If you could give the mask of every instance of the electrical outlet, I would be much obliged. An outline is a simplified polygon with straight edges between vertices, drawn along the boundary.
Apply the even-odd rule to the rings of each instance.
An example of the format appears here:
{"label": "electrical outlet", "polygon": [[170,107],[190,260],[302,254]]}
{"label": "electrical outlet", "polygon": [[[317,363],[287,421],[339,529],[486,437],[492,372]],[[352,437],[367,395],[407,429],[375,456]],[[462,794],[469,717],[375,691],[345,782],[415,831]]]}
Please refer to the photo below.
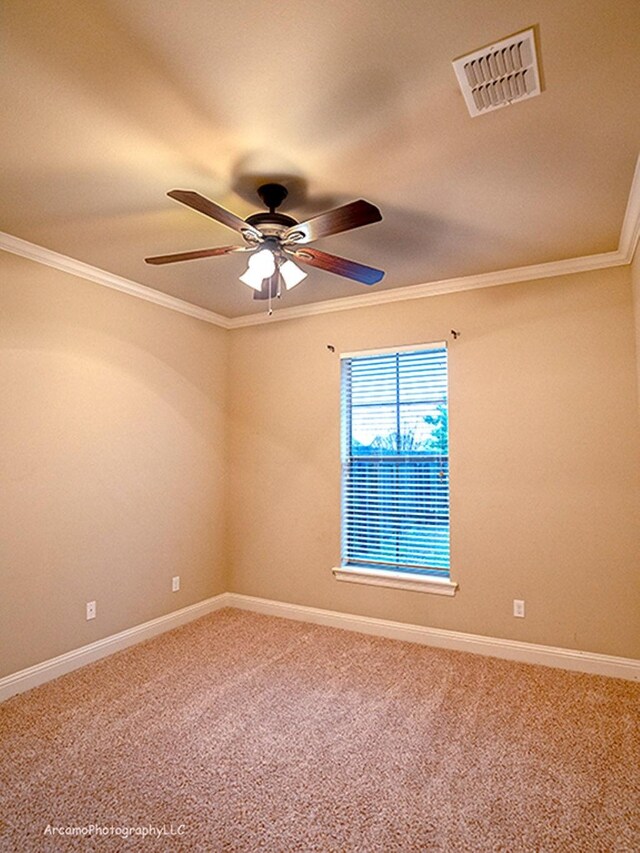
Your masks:
{"label": "electrical outlet", "polygon": [[525,604],[524,600],[519,600],[513,599],[513,613],[514,617],[518,617],[523,618],[525,617]]}
{"label": "electrical outlet", "polygon": [[91,620],[96,618],[96,601],[91,601],[86,603],[86,620]]}
{"label": "electrical outlet", "polygon": [[180,576],[176,576],[172,578],[172,592],[176,592],[180,590]]}

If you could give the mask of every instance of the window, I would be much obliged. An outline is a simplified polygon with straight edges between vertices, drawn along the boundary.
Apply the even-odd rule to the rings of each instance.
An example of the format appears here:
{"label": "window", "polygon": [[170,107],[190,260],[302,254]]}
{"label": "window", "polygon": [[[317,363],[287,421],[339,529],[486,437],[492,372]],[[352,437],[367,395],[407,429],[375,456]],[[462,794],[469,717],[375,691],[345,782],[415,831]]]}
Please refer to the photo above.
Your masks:
{"label": "window", "polygon": [[339,579],[352,580],[453,594],[457,586],[449,580],[449,486],[447,352],[445,343],[425,347],[342,356],[342,566],[334,571]]}

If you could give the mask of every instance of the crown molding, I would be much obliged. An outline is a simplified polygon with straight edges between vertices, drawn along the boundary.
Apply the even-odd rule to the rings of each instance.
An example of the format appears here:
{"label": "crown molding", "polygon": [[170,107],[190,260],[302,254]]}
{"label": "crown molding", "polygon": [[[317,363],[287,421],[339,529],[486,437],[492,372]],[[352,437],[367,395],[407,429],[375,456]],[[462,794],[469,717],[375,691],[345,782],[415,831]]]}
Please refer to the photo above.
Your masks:
{"label": "crown molding", "polygon": [[519,282],[531,281],[631,264],[640,238],[640,155],[637,160],[620,235],[618,249],[615,251],[455,278],[435,281],[277,310],[272,316],[253,314],[230,318],[61,254],[0,231],[0,248],[43,264],[196,318],[228,330],[346,310],[428,297]]}
{"label": "crown molding", "polygon": [[272,316],[258,315],[247,315],[229,320],[232,329],[315,315],[452,293],[559,276],[623,265],[629,263],[619,251],[606,253],[468,276],[436,281],[337,299],[277,310]]}
{"label": "crown molding", "polygon": [[226,329],[230,328],[230,321],[225,317],[214,312],[125,278],[116,275],[78,260],[32,243],[4,232],[0,232],[0,249],[75,276],[113,289]]}
{"label": "crown molding", "polygon": [[277,310],[271,317],[263,315],[247,315],[229,320],[229,327],[233,329],[345,310],[445,294],[527,281],[541,280],[547,278],[626,265],[632,262],[640,236],[640,156],[638,156],[619,239],[618,249],[615,251],[467,276],[429,282],[397,288]]}
{"label": "crown molding", "polygon": [[619,251],[626,260],[623,262],[630,264],[633,260],[640,236],[640,155],[637,160],[629,195],[619,241]]}

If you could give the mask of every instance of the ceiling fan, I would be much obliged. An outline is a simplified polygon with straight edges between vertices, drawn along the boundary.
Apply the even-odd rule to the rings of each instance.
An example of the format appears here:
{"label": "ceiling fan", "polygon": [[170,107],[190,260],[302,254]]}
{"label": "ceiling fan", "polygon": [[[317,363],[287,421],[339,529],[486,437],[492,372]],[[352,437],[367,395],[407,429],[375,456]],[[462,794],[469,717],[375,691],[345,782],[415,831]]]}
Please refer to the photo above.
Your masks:
{"label": "ceiling fan", "polygon": [[354,201],[313,217],[301,223],[289,216],[276,211],[288,195],[286,187],[277,183],[266,183],[258,188],[257,193],[269,211],[254,213],[244,220],[212,201],[194,191],[177,189],[167,192],[168,196],[234,230],[242,236],[245,245],[220,247],[145,258],[146,263],[158,265],[241,252],[250,252],[247,269],[239,279],[254,290],[253,299],[270,299],[280,296],[282,280],[289,291],[305,278],[306,274],[293,260],[369,285],[379,282],[385,276],[383,271],[312,248],[307,245],[320,238],[347,231],[382,220],[382,215],[376,206],[362,199]]}

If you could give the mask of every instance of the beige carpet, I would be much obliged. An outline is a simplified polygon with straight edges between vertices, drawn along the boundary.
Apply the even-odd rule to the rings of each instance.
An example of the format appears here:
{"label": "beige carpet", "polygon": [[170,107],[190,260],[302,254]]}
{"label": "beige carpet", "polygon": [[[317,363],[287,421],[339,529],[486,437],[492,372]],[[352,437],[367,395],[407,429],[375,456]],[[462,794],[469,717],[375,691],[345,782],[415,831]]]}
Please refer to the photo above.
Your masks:
{"label": "beige carpet", "polygon": [[[428,648],[226,609],[12,699],[0,706],[0,847],[1,851],[63,850],[342,851],[640,851],[640,685]],[[93,826],[112,835],[58,835]],[[164,828],[165,836],[125,835],[130,829],[151,832],[151,827]]]}

